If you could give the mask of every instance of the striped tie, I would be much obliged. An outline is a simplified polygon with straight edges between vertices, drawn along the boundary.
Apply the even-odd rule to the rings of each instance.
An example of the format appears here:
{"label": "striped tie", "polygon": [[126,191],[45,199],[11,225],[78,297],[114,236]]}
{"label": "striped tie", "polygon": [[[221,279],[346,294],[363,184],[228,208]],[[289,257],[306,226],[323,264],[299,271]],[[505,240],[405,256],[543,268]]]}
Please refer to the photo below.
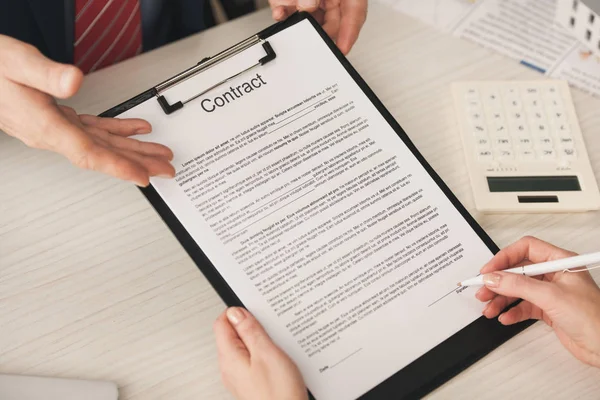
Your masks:
{"label": "striped tie", "polygon": [[139,0],[75,0],[75,28],[74,63],[86,74],[139,54],[142,48],[141,18],[139,4]]}

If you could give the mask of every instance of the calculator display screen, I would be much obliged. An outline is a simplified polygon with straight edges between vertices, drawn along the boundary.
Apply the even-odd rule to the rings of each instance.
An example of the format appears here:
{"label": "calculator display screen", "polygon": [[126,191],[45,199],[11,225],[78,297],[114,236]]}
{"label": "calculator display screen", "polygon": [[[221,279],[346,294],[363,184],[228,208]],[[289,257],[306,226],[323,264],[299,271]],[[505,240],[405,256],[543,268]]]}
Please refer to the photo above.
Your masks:
{"label": "calculator display screen", "polygon": [[581,187],[577,176],[527,176],[523,177],[488,177],[487,179],[489,188],[491,192],[527,192],[550,191],[581,191]]}

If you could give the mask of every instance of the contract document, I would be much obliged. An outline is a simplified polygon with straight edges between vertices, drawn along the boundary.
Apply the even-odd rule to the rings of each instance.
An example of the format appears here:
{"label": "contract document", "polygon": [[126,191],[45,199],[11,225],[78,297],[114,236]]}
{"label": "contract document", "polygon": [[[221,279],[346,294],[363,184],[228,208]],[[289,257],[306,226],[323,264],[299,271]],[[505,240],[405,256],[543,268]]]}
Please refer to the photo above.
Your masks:
{"label": "contract document", "polygon": [[[274,341],[296,362],[311,393],[318,400],[345,400],[360,397],[480,317],[483,305],[474,298],[474,289],[457,288],[455,283],[472,276],[493,256],[493,245],[414,148],[404,133],[399,133],[365,90],[366,86],[331,47],[307,16],[267,38],[278,57],[269,63],[239,75],[265,54],[259,43],[163,92],[170,101],[198,96],[179,111],[166,115],[153,97],[119,115],[146,119],[153,125],[153,133],[138,138],[161,143],[174,150],[175,179],[152,178],[150,185],[244,306],[258,318]],[[224,81],[220,86],[203,93],[205,89]]]}

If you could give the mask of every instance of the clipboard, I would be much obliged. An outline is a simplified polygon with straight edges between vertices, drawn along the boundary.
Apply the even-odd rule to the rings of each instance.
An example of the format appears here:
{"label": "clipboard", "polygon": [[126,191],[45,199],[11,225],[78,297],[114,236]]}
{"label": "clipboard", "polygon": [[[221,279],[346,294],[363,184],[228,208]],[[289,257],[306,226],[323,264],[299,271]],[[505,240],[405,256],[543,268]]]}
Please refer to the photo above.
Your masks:
{"label": "clipboard", "polygon": [[[100,117],[115,117],[128,110],[147,101],[156,101],[166,115],[185,111],[185,105],[195,101],[203,94],[252,69],[258,69],[277,58],[277,52],[269,44],[270,37],[303,21],[309,21],[352,79],[364,93],[457,210],[489,250],[495,254],[499,249],[472,217],[419,152],[407,135],[316,21],[308,13],[295,13],[285,21],[275,24],[213,57],[205,58],[196,65],[176,76],[101,114]],[[530,325],[531,321],[506,327],[495,321],[480,317],[421,356],[361,396],[360,399],[403,399],[420,398],[452,378],[500,345]],[[140,190],[149,201],[227,306],[244,306],[236,294],[153,186],[151,185]],[[181,84],[192,77],[217,66],[222,62],[256,44],[261,44],[264,50],[264,56],[256,60],[255,64],[223,80],[206,90],[186,98],[171,98],[163,93],[169,88]]]}

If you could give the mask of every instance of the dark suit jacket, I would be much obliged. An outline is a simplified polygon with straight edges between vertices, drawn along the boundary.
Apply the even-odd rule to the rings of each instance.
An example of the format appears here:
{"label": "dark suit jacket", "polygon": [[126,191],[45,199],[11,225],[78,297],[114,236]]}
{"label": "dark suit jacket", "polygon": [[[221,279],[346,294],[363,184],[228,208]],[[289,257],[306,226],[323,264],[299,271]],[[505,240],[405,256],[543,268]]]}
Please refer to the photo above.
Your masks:
{"label": "dark suit jacket", "polygon": [[[74,23],[74,0],[0,0],[0,34],[4,34],[34,45],[49,58],[65,63],[73,63]],[[143,32],[143,50],[147,51],[191,34],[196,33],[215,24],[209,0],[140,0]],[[254,0],[221,0],[229,18],[234,18],[254,10]]]}

